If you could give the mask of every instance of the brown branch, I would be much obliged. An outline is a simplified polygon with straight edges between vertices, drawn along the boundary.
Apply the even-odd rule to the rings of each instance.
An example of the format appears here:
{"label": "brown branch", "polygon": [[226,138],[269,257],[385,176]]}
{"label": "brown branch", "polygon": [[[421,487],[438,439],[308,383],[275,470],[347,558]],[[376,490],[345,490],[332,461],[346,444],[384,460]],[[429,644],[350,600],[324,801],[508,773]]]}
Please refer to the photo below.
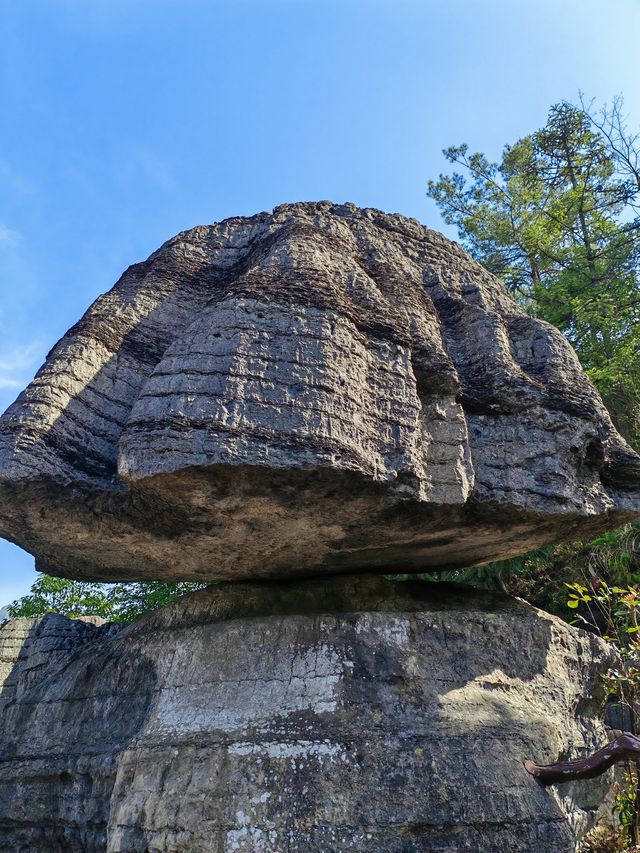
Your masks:
{"label": "brown branch", "polygon": [[544,786],[577,780],[594,778],[599,776],[616,763],[624,761],[640,761],[640,738],[630,733],[624,733],[585,759],[548,765],[538,765],[530,759],[524,759],[524,766],[528,773],[540,784]]}

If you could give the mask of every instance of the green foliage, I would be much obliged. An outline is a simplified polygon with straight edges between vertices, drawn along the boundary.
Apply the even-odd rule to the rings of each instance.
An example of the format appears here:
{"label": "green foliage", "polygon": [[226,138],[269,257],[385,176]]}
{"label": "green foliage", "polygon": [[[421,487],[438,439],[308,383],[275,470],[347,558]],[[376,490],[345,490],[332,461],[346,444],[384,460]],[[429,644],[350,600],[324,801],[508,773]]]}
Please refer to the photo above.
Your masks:
{"label": "green foliage", "polygon": [[526,578],[536,573],[535,566],[546,565],[546,559],[555,552],[553,547],[546,547],[514,558],[491,562],[483,566],[445,572],[439,577],[443,580],[466,583],[479,588],[493,590],[501,590],[507,593],[512,593],[514,584],[518,578]]}
{"label": "green foliage", "polygon": [[184,582],[178,583],[155,582],[120,584],[104,584],[69,580],[41,574],[32,586],[29,595],[19,599],[7,608],[11,617],[38,617],[50,612],[63,614],[71,618],[86,616],[98,616],[110,621],[119,622],[132,622],[145,613],[163,606],[182,594],[202,588],[201,584]]}
{"label": "green foliage", "polygon": [[[490,162],[482,153],[470,153],[467,145],[453,146],[443,151],[449,162],[465,170],[429,182],[428,194],[436,201],[446,222],[456,226],[466,249],[491,271],[503,278],[516,298],[531,313],[555,325],[567,336],[600,392],[619,429],[628,439],[640,443],[640,218],[640,171],[633,172],[636,138],[627,135],[618,110],[618,137],[611,130],[610,116],[597,124],[584,108],[561,102],[551,108],[546,126],[505,148],[499,163]],[[626,161],[620,156],[621,139],[628,144]]]}
{"label": "green foliage", "polygon": [[548,546],[512,559],[494,562],[482,567],[443,573],[442,579],[461,581],[478,587],[504,591],[523,598],[539,608],[563,618],[567,617],[566,600],[566,587],[576,583],[587,583],[601,577],[611,586],[623,587],[632,584],[640,584],[640,522],[635,522],[607,532],[590,541],[580,541],[554,546]]}
{"label": "green foliage", "polygon": [[637,814],[638,788],[637,769],[627,767],[621,783],[617,783],[614,798],[614,806],[620,822],[620,830],[622,847],[616,849],[629,850],[638,850],[633,841],[637,833],[636,826]]}
{"label": "green foliage", "polygon": [[[589,578],[584,581],[566,585],[569,590],[567,605],[577,616],[572,621],[598,634],[616,646],[620,660],[605,674],[605,685],[610,695],[616,697],[617,702],[628,710],[628,717],[634,730],[640,709],[640,670],[637,663],[640,658],[640,626],[638,622],[638,609],[640,605],[640,585],[611,586],[601,578]],[[627,765],[622,783],[616,784],[615,805],[618,813],[624,847],[637,844],[640,819],[638,812],[638,787],[640,779],[637,766]]]}

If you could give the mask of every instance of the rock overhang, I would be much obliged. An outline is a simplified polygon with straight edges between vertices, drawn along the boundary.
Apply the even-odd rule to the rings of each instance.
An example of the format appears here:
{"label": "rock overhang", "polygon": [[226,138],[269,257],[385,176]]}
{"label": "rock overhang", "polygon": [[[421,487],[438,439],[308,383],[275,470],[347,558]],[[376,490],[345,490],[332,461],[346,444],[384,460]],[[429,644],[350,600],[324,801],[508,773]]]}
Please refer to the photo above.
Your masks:
{"label": "rock overhang", "polygon": [[360,570],[415,571],[468,566],[514,555],[544,544],[585,536],[634,517],[640,510],[640,460],[622,440],[568,343],[556,329],[523,313],[501,283],[447,239],[404,217],[325,202],[285,205],[267,213],[181,232],[144,262],[129,268],[111,291],[100,298],[54,348],[36,378],[0,420],[0,533],[35,554],[41,567],[56,574],[104,580],[163,578],[208,580],[287,576]]}

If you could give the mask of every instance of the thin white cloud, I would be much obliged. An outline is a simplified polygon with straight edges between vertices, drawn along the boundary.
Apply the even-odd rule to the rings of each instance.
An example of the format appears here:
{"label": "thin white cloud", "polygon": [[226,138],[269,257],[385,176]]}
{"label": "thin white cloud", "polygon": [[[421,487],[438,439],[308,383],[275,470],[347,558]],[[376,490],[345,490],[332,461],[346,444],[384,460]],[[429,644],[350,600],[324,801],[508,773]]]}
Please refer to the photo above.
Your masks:
{"label": "thin white cloud", "polygon": [[150,183],[165,191],[173,190],[176,186],[176,181],[168,162],[146,147],[140,147],[137,152],[137,159],[139,167],[146,178]]}
{"label": "thin white cloud", "polygon": [[29,368],[42,356],[42,343],[38,340],[34,340],[25,345],[15,346],[8,350],[0,351],[0,373],[8,371],[17,371]]}
{"label": "thin white cloud", "polygon": [[18,389],[24,386],[41,362],[43,358],[42,345],[40,341],[35,340],[25,345],[12,347],[0,351],[0,390]]}
{"label": "thin white cloud", "polygon": [[126,146],[121,154],[116,172],[116,179],[124,185],[130,185],[134,182],[141,182],[147,186],[170,192],[176,188],[177,182],[169,163],[148,146]]}
{"label": "thin white cloud", "polygon": [[7,377],[0,375],[0,390],[7,390],[21,388],[23,383],[20,380]]}
{"label": "thin white cloud", "polygon": [[8,163],[5,161],[0,160],[0,185],[4,185],[4,188],[19,196],[26,196],[35,194],[36,191],[34,185],[27,180]]}
{"label": "thin white cloud", "polygon": [[9,245],[14,245],[20,239],[20,235],[18,231],[12,229],[1,223],[0,224],[0,244]]}

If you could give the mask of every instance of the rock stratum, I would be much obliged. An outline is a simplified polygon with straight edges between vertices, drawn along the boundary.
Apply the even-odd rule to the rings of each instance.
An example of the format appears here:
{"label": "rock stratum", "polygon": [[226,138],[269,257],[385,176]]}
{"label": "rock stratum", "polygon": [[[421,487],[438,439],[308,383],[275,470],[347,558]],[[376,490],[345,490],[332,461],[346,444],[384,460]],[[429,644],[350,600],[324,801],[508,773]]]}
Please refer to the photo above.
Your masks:
{"label": "rock stratum", "polygon": [[579,836],[590,826],[609,780],[603,778],[544,790],[526,773],[521,760],[530,755],[547,762],[591,752],[607,738],[598,717],[603,698],[600,674],[610,664],[610,649],[600,640],[509,597],[446,584],[394,583],[375,576],[362,575],[292,582],[218,584],[183,598],[129,627],[87,623],[50,615],[40,620],[12,619],[0,628],[0,849],[36,853],[212,853],[315,853],[358,850],[362,853],[488,853],[574,853]]}
{"label": "rock stratum", "polygon": [[250,218],[237,218],[180,233],[144,262],[130,267],[111,291],[100,298],[53,349],[35,379],[0,420],[0,534],[36,555],[39,568],[54,574],[98,580],[139,579],[229,580],[344,572],[455,568],[513,556],[544,544],[585,536],[626,521],[640,511],[640,460],[621,439],[570,346],[557,330],[522,313],[501,283],[447,239],[404,217],[325,202],[286,205]]}

